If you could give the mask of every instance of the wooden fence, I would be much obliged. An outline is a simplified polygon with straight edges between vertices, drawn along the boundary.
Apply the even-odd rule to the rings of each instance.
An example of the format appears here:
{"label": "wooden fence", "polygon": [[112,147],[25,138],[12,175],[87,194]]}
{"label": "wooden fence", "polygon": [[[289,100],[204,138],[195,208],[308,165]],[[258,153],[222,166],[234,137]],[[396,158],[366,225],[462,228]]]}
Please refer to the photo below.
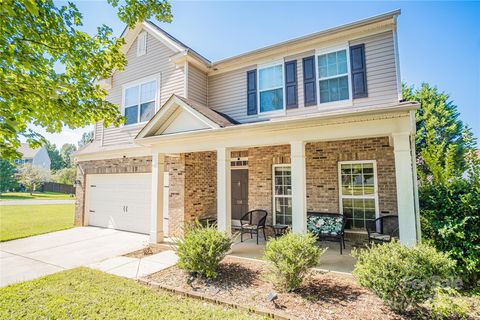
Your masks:
{"label": "wooden fence", "polygon": [[63,184],[52,182],[45,182],[41,187],[39,191],[44,192],[54,192],[68,194],[75,194],[75,189],[76,188],[71,185],[67,184]]}

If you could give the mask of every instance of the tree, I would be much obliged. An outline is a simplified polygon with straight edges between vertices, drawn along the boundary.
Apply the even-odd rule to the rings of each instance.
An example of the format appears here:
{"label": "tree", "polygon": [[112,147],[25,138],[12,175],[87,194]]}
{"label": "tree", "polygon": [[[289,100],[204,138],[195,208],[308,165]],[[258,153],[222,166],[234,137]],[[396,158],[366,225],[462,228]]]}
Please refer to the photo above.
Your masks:
{"label": "tree", "polygon": [[[78,29],[82,24],[82,15],[72,2],[58,7],[52,0],[3,0],[0,9],[0,50],[2,58],[0,64],[0,157],[11,160],[21,157],[16,150],[20,145],[20,137],[24,136],[31,147],[37,147],[44,143],[43,136],[28,127],[32,123],[45,128],[47,132],[61,132],[62,127],[79,128],[104,119],[104,125],[118,125],[124,121],[117,106],[105,100],[107,92],[96,83],[98,79],[110,77],[114,70],[122,70],[126,64],[126,60],[121,50],[124,40],[112,36],[112,29],[104,25],[97,28],[96,34],[90,35]],[[171,22],[170,4],[165,0],[127,0],[124,5],[120,5],[118,0],[107,0],[113,7],[118,8],[118,17],[129,27],[133,27],[137,22],[152,18],[165,22]],[[54,65],[62,65],[65,69],[64,73],[57,73]]]}
{"label": "tree", "polygon": [[478,271],[480,267],[480,161],[476,153],[476,141],[471,130],[460,120],[456,105],[450,100],[449,95],[427,84],[422,84],[419,90],[403,85],[403,95],[405,99],[418,101],[421,105],[421,109],[417,111],[416,153],[419,182],[419,192],[420,212],[423,238],[440,250],[448,253],[457,263],[457,271],[464,281],[466,288],[474,287],[480,279]]}
{"label": "tree", "polygon": [[436,87],[432,87],[424,82],[418,90],[413,87],[408,87],[403,83],[403,96],[406,100],[417,101],[421,104],[421,108],[416,112],[416,125],[417,129],[416,138],[416,151],[418,175],[421,184],[431,180],[440,181],[445,181],[451,177],[461,175],[466,169],[466,165],[465,154],[475,146],[475,141],[467,138],[473,134],[470,129],[463,124],[459,117],[459,113],[456,106],[450,99],[449,95],[444,92],[440,92]]}
{"label": "tree", "polygon": [[9,191],[18,186],[18,182],[15,178],[15,168],[9,161],[2,159],[0,159],[0,193],[4,192]]}
{"label": "tree", "polygon": [[47,141],[46,140],[44,145],[48,153],[51,163],[51,169],[55,171],[66,167],[66,165],[55,144],[53,144]]}
{"label": "tree", "polygon": [[74,165],[73,160],[73,153],[77,150],[76,145],[67,143],[63,145],[60,151],[60,154],[64,163],[65,163],[65,167],[69,168],[73,166]]}
{"label": "tree", "polygon": [[74,167],[70,167],[68,168],[64,168],[55,172],[52,176],[52,181],[56,182],[57,183],[73,185],[76,178],[76,168]]}
{"label": "tree", "polygon": [[20,183],[23,184],[26,189],[32,194],[37,188],[41,186],[42,183],[48,181],[49,177],[49,171],[41,167],[30,164],[26,164],[18,166],[18,171],[16,175]]}
{"label": "tree", "polygon": [[94,132],[92,131],[87,132],[83,133],[80,141],[78,141],[78,147],[80,148],[85,145],[91,142],[93,138]]}

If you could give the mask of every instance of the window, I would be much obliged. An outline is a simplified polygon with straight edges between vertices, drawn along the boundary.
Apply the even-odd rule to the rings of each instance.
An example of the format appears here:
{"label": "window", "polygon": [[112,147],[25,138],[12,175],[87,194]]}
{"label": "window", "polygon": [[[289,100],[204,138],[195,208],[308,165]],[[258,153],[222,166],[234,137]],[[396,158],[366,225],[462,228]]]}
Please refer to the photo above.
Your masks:
{"label": "window", "polygon": [[290,165],[274,165],[273,170],[273,184],[274,197],[273,201],[274,209],[274,223],[279,224],[284,224],[291,225],[292,221],[292,197],[291,174],[291,169]]}
{"label": "window", "polygon": [[275,65],[263,68],[259,68],[258,84],[259,92],[259,112],[268,112],[282,110],[284,109],[284,81],[283,70],[284,66],[283,61],[282,63]]}
{"label": "window", "polygon": [[145,32],[140,32],[137,38],[137,56],[140,56],[146,54],[147,40],[147,33]]}
{"label": "window", "polygon": [[344,49],[339,51],[331,52],[324,54],[318,55],[317,60],[318,69],[319,89],[320,103],[325,103],[349,99],[349,90],[348,61],[347,50]]}
{"label": "window", "polygon": [[124,90],[124,115],[126,119],[125,125],[129,125],[148,121],[152,118],[155,112],[155,107],[157,87],[157,81],[153,80],[128,87]]}
{"label": "window", "polygon": [[340,203],[342,211],[346,218],[347,223],[346,226],[347,229],[364,229],[367,222],[374,220],[377,216],[377,197],[376,174],[375,161],[363,161],[361,162],[341,162],[339,166],[340,192]]}

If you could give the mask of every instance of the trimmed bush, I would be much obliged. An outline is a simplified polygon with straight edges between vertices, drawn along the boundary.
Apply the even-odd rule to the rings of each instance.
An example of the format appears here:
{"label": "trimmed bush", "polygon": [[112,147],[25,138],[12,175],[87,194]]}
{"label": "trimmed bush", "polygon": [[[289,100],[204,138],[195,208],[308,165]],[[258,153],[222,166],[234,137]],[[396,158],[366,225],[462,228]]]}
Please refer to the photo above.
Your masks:
{"label": "trimmed bush", "polygon": [[316,238],[311,234],[294,234],[289,232],[277,239],[272,239],[267,243],[264,258],[269,264],[271,272],[271,280],[279,288],[290,292],[296,290],[301,284],[311,268],[315,266],[319,261],[320,256],[324,253],[326,249],[320,250],[316,244]]}
{"label": "trimmed bush", "polygon": [[178,247],[177,252],[179,259],[178,266],[187,272],[199,277],[214,278],[218,276],[217,272],[219,264],[229,250],[232,244],[231,238],[225,233],[218,231],[216,227],[211,225],[203,226],[196,222],[187,227],[183,236],[177,242]]}
{"label": "trimmed bush", "polygon": [[351,253],[357,260],[353,274],[359,283],[363,286],[370,289],[395,311],[407,311],[411,308],[417,309],[418,305],[433,297],[436,289],[443,281],[447,281],[453,274],[455,263],[448,255],[437,251],[434,247],[422,244],[409,248],[396,241],[385,244],[375,245],[367,249],[355,250]]}

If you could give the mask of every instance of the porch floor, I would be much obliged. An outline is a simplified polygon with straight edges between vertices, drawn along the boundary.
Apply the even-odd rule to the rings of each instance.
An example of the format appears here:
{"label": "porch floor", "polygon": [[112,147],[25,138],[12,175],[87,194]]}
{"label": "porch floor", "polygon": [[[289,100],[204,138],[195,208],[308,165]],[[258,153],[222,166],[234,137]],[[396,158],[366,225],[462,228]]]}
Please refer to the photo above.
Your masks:
{"label": "porch floor", "polygon": [[[350,255],[352,247],[347,241],[347,243],[342,255],[340,255],[339,243],[322,241],[318,244],[323,248],[329,248],[321,257],[320,262],[317,267],[322,270],[335,272],[350,273],[354,270],[355,259]],[[230,255],[240,257],[254,259],[262,259],[265,248],[265,241],[261,237],[259,240],[259,245],[256,244],[256,238],[250,239],[248,235],[244,235],[249,239],[244,239],[244,242],[240,242],[240,238],[235,239]]]}

